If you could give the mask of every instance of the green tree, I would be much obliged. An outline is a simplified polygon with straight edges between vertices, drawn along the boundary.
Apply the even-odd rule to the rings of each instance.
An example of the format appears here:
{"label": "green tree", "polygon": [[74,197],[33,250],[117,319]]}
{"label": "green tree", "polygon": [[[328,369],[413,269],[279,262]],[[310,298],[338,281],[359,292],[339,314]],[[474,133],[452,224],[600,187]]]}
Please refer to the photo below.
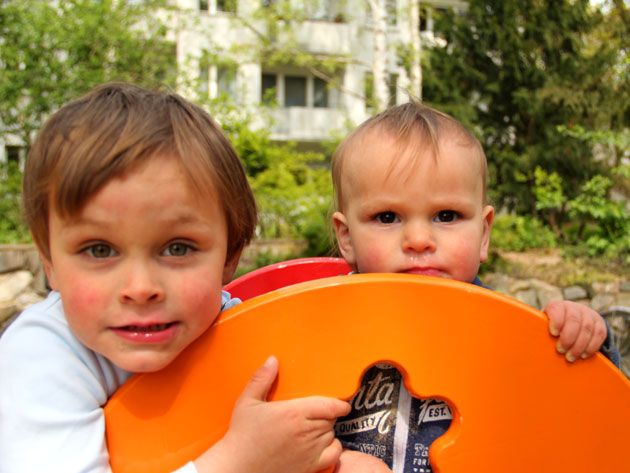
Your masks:
{"label": "green tree", "polygon": [[128,81],[139,85],[152,86],[163,83],[173,84],[176,75],[174,45],[166,39],[166,29],[155,13],[165,2],[157,0],[146,0],[142,2],[131,2],[112,0],[69,0],[58,2],[19,0],[5,0],[0,3],[0,135],[14,134],[27,146],[45,119],[62,104],[101,83],[115,80]]}
{"label": "green tree", "polygon": [[582,185],[595,175],[607,171],[605,162],[592,159],[592,146],[587,142],[558,133],[557,126],[581,125],[588,129],[619,127],[627,125],[629,107],[628,94],[619,95],[621,81],[610,80],[620,56],[615,42],[595,41],[596,33],[603,28],[606,17],[586,0],[471,0],[465,16],[448,12],[438,19],[438,30],[444,33],[448,47],[429,51],[429,73],[424,78],[424,96],[426,100],[455,115],[476,130],[482,141],[488,157],[490,182],[489,195],[496,205],[535,216],[537,209],[533,190],[536,177],[534,171],[538,167],[561,176],[568,200],[574,198]]}
{"label": "green tree", "polygon": [[[320,248],[312,251],[323,254],[328,250],[327,225],[325,216],[331,201],[332,186],[328,170],[325,164],[326,154],[322,152],[299,150],[296,144],[291,142],[275,143],[270,139],[270,132],[254,125],[254,118],[246,111],[231,104],[229,100],[222,98],[205,102],[208,108],[219,121],[242,160],[256,198],[259,213],[258,236],[265,238],[306,238],[311,248]],[[265,113],[263,108],[257,113]],[[263,120],[268,123],[270,118]]]}

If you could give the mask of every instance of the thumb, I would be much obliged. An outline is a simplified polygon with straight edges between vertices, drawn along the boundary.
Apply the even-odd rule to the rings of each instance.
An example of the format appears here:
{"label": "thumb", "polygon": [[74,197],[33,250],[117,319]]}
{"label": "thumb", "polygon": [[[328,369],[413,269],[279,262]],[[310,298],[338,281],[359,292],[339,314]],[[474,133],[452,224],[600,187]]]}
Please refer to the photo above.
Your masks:
{"label": "thumb", "polygon": [[278,372],[278,361],[274,356],[270,356],[265,362],[254,374],[241,394],[241,399],[249,398],[261,401],[266,401],[269,392]]}

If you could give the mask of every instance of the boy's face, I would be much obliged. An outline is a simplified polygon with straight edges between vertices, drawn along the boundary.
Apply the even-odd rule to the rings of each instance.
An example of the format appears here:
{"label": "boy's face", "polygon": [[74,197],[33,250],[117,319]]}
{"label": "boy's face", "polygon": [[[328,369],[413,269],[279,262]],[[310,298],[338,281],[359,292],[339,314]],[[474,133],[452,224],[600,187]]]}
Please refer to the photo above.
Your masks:
{"label": "boy's face", "polygon": [[209,327],[220,311],[222,285],[232,277],[238,257],[226,263],[227,229],[223,212],[214,189],[201,196],[191,187],[176,159],[161,156],[152,158],[120,178],[112,179],[90,198],[76,219],[63,219],[53,210],[50,214],[50,261],[44,261],[51,288],[60,291],[66,317],[73,332],[86,346],[108,358],[119,367],[134,372],[146,372],[158,370],[167,365],[186,347]]}
{"label": "boy's face", "polygon": [[[431,151],[423,152],[414,159],[411,146],[400,148],[388,134],[373,130],[362,137],[343,159],[341,185],[343,191],[341,209],[333,217],[338,242],[342,255],[351,266],[361,273],[387,272],[421,274],[468,282],[472,282],[477,273],[479,264],[487,259],[490,230],[493,218],[493,208],[483,204],[482,164],[473,147],[449,137],[440,143],[440,154],[435,159]],[[394,157],[398,161],[391,167]]]}

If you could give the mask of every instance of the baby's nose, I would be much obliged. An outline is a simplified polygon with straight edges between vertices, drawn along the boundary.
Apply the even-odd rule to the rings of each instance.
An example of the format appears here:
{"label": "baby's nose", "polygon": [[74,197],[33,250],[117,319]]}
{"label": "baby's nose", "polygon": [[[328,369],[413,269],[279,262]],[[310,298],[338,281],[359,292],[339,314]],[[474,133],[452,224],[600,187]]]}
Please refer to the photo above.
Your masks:
{"label": "baby's nose", "polygon": [[430,225],[423,223],[410,223],[405,224],[403,231],[403,250],[406,252],[417,252],[434,251],[436,245],[434,235]]}

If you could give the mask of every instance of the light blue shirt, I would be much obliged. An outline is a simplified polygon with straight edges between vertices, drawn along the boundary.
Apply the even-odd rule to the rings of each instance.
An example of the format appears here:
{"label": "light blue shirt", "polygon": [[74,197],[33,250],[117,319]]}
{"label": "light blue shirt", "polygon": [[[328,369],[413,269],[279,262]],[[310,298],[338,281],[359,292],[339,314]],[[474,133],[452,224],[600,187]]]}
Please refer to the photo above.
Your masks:
{"label": "light blue shirt", "polygon": [[[0,473],[33,473],[37,472],[56,473],[110,473],[109,457],[105,440],[105,421],[103,407],[111,396],[133,373],[119,368],[106,358],[83,345],[72,333],[65,318],[59,292],[52,291],[45,300],[28,308],[9,326],[0,339]],[[222,291],[222,311],[240,303],[240,299],[232,299],[229,293]],[[197,471],[192,462],[177,470],[177,473],[193,473]]]}

